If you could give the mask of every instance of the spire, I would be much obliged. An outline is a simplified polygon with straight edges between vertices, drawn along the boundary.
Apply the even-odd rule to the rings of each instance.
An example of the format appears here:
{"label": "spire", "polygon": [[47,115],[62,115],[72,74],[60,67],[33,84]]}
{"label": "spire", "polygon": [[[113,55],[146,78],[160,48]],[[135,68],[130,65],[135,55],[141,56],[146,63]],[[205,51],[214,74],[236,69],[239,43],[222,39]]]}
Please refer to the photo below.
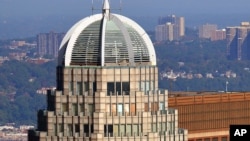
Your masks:
{"label": "spire", "polygon": [[110,11],[110,7],[109,0],[105,0],[103,4],[103,14],[108,15],[109,15]]}

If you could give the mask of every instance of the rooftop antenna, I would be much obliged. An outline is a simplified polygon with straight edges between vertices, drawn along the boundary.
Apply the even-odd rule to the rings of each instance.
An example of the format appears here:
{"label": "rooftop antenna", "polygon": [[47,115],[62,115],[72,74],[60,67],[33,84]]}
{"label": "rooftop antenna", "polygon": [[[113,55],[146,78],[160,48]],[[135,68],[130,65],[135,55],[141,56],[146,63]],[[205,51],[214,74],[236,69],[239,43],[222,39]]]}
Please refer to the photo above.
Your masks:
{"label": "rooftop antenna", "polygon": [[93,0],[92,1],[92,10],[91,8],[92,12],[92,16],[93,15],[94,7],[93,2],[94,4]]}
{"label": "rooftop antenna", "polygon": [[120,0],[120,7],[119,10],[121,14],[122,8],[122,0]]}

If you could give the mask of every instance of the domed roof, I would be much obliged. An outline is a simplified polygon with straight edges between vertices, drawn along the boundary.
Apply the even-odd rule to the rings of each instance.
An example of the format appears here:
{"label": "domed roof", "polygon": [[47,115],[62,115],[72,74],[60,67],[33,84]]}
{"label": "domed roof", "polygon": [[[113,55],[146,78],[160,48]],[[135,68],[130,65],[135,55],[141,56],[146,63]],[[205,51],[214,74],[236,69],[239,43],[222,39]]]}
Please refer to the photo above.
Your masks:
{"label": "domed roof", "polygon": [[111,14],[110,11],[108,0],[105,0],[103,6],[103,14],[96,14],[85,18],[76,23],[66,34],[60,46],[59,53],[58,61],[58,65],[63,66],[116,66],[127,65],[131,66],[138,65],[156,65],[156,57],[154,48],[152,43],[146,32],[134,21],[121,15],[115,14]]}

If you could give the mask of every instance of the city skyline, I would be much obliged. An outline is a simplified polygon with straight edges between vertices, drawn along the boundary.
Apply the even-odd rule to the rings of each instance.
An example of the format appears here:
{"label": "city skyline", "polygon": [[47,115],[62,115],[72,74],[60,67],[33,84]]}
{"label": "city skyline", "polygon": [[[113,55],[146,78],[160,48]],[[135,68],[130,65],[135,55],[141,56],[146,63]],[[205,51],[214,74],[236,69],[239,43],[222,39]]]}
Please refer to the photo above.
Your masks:
{"label": "city skyline", "polygon": [[[46,0],[42,1],[25,0],[21,1],[7,0],[1,0],[0,5],[0,39],[19,38],[31,37],[41,32],[50,32],[51,30],[55,32],[65,32],[77,21],[86,16],[100,12],[102,0],[93,0],[93,8],[96,9],[92,11],[92,0],[71,0],[73,1],[59,0],[50,1]],[[172,1],[168,0],[161,0],[156,3],[156,2],[148,0],[142,2],[141,0],[137,1],[128,0],[126,1],[115,1],[111,0],[111,6],[114,7],[112,12],[121,14],[130,17],[141,25],[144,29],[152,31],[156,25],[158,17],[174,14],[186,18],[186,27],[197,27],[202,24],[209,23],[214,24],[218,24],[218,27],[223,28],[227,26],[234,26],[243,21],[250,21],[250,16],[247,11],[250,7],[250,2],[246,0],[237,1],[235,0],[229,2],[225,0],[215,1],[216,0],[204,1],[206,0],[200,1],[191,0],[187,1],[181,0]],[[119,10],[121,5],[122,10]]]}

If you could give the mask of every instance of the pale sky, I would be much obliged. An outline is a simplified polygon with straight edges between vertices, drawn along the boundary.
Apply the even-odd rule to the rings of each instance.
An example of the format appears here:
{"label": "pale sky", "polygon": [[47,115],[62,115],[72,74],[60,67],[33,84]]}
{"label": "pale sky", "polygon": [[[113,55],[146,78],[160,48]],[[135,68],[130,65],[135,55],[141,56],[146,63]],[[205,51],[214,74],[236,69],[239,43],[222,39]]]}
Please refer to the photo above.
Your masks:
{"label": "pale sky", "polygon": [[[231,14],[238,13],[245,13],[249,14],[250,4],[250,0],[122,0],[122,11],[123,15],[145,16],[152,16],[165,15],[169,13],[176,13],[181,15],[190,14],[205,14],[209,13],[218,14],[222,13],[223,14],[227,13]],[[80,13],[84,16],[91,14],[91,6],[92,0],[0,0],[0,17],[33,16],[37,16],[66,15],[64,16],[73,15],[80,14]],[[120,4],[120,0],[110,0],[111,8],[118,9]],[[101,6],[102,0],[93,0],[95,8],[100,8]],[[120,11],[113,10],[115,13]]]}
{"label": "pale sky", "polygon": [[[110,0],[111,6],[111,12],[121,14],[130,18],[135,21],[147,30],[153,30],[157,22],[157,17],[173,14],[185,17],[186,26],[196,26],[207,23],[213,24],[217,24],[222,27],[225,26],[234,26],[239,25],[241,21],[250,21],[250,0],[121,0],[122,11],[118,10],[120,7],[120,0]],[[92,14],[92,0],[0,0],[0,39],[3,38],[17,37],[32,36],[40,32],[48,32],[52,30],[56,32],[65,32],[76,22],[83,18]],[[101,12],[102,4],[103,0],[93,0],[95,10],[93,14]]]}

